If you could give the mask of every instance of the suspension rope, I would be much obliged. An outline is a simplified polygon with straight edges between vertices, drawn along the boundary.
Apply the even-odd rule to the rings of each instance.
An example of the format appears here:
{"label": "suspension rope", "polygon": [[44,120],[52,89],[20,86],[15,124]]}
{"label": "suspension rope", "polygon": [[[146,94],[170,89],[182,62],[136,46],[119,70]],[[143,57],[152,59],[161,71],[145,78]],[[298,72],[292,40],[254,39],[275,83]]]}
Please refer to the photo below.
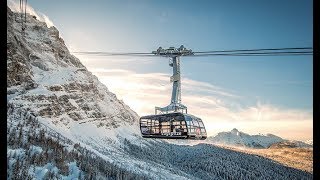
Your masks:
{"label": "suspension rope", "polygon": [[245,52],[258,51],[272,51],[289,50],[311,50],[314,48],[310,47],[297,47],[295,48],[276,48],[260,49],[249,49],[233,50],[224,50],[214,51],[210,51],[194,52],[195,53],[199,54],[204,53],[209,53],[226,52],[243,52],[241,51]]}
{"label": "suspension rope", "polygon": [[[20,0],[20,12],[21,28],[22,29],[21,33],[24,38],[25,34],[24,31],[26,27],[27,17],[26,10],[27,12],[27,0],[26,1],[24,4],[24,0]],[[24,15],[24,19],[23,21],[23,17]]]}
{"label": "suspension rope", "polygon": [[196,54],[193,56],[269,56],[286,55],[312,55],[313,52],[311,51],[296,51],[294,52],[287,51],[283,52],[259,52],[241,53],[216,53],[200,54]]}
{"label": "suspension rope", "polygon": [[100,55],[116,55],[114,56],[119,55],[153,55],[153,53],[119,53],[103,52],[87,51],[76,51],[78,52],[73,52],[71,53],[80,54],[85,54]]}
{"label": "suspension rope", "polygon": [[20,17],[22,30],[23,30],[23,26],[22,17],[23,9],[22,11],[23,7],[23,0],[20,0]]}
{"label": "suspension rope", "polygon": [[27,17],[27,12],[26,14],[27,10],[27,0],[26,0],[25,5],[25,25],[26,27]]}
{"label": "suspension rope", "polygon": [[[257,49],[250,49],[230,50],[208,51],[193,52],[193,54],[189,55],[184,55],[187,56],[199,56],[197,57],[206,56],[290,56],[313,55],[313,48],[311,47],[295,47],[291,48],[279,48]],[[127,56],[144,57],[148,57],[155,56],[155,54],[151,53],[136,52],[128,53],[119,53],[105,52],[99,51],[101,52],[87,51],[78,51],[76,52],[71,52],[73,53],[81,55],[85,55],[106,56]]]}

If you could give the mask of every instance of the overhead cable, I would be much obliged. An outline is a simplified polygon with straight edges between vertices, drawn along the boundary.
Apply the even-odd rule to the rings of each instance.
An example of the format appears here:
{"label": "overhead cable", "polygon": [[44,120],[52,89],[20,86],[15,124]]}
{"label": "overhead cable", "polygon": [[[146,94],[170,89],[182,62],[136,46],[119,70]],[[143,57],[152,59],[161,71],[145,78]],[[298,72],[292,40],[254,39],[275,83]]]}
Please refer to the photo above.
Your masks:
{"label": "overhead cable", "polygon": [[[250,49],[230,50],[226,50],[204,51],[194,52],[191,54],[185,56],[240,56],[280,56],[288,55],[286,56],[299,55],[313,55],[313,48],[311,47],[295,47],[291,48],[279,48],[257,49]],[[117,53],[113,52],[93,51],[78,51],[76,52],[71,52],[73,53],[81,55],[85,55],[106,56],[132,56],[147,57],[151,57],[156,55],[154,53],[140,52]]]}

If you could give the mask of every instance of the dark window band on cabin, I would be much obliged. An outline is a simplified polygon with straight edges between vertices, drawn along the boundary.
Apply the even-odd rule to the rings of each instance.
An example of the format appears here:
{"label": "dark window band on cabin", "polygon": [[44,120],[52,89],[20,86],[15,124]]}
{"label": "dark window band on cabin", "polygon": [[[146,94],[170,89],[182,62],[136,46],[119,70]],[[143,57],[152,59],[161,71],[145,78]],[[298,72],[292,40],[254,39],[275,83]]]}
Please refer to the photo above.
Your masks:
{"label": "dark window band on cabin", "polygon": [[155,138],[178,139],[206,139],[207,135],[204,125],[201,119],[191,115],[180,113],[171,113],[167,114],[154,115],[144,116],[140,118],[140,128],[142,136],[148,138]]}

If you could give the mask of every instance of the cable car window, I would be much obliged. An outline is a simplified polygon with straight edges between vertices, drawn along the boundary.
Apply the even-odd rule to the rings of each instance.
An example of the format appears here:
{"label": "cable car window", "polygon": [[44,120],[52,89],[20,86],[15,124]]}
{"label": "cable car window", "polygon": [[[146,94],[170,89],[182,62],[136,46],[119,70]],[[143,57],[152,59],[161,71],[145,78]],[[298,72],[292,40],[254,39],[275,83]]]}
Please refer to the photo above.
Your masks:
{"label": "cable car window", "polygon": [[193,125],[199,127],[198,121],[196,120],[191,121],[193,122]]}
{"label": "cable car window", "polygon": [[179,121],[173,121],[173,125],[180,125],[182,123]]}
{"label": "cable car window", "polygon": [[204,127],[204,125],[202,121],[200,121],[198,122],[200,127]]}
{"label": "cable car window", "polygon": [[188,126],[193,126],[193,125],[192,121],[186,121]]}
{"label": "cable car window", "polygon": [[185,121],[192,121],[192,118],[189,116],[185,116]]}
{"label": "cable car window", "polygon": [[161,133],[169,133],[170,131],[170,129],[168,129],[164,128],[166,129],[161,129]]}
{"label": "cable car window", "polygon": [[180,121],[184,121],[184,117],[182,116],[178,116],[174,118],[175,120]]}
{"label": "cable car window", "polygon": [[171,124],[168,122],[161,122],[161,125],[164,126],[169,126]]}
{"label": "cable car window", "polygon": [[172,113],[170,114],[164,114],[141,117],[140,120],[140,128],[142,136],[148,138],[164,138],[169,139],[167,138],[174,139],[206,139],[206,131],[202,122],[201,119],[194,116],[180,113]]}

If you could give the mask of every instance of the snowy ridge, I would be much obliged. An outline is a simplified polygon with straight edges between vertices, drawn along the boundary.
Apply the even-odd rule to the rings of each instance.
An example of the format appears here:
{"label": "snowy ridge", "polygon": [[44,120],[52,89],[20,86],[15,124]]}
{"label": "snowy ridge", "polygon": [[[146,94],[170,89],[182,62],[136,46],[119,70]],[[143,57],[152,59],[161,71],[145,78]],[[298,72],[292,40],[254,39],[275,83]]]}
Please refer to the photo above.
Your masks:
{"label": "snowy ridge", "polygon": [[313,146],[304,142],[300,141],[292,140],[286,140],[276,143],[273,144],[268,147],[270,148],[312,148]]}
{"label": "snowy ridge", "polygon": [[313,140],[308,140],[303,143],[305,143],[310,145],[313,146]]}
{"label": "snowy ridge", "polygon": [[235,128],[228,132],[221,132],[216,135],[217,136],[207,138],[207,142],[215,144],[223,145],[236,146],[244,147],[257,148],[266,148],[275,143],[283,141],[284,140],[280,137],[276,136],[272,134],[262,135],[250,135],[239,131]]}
{"label": "snowy ridge", "polygon": [[239,131],[235,128],[228,132],[221,132],[216,135],[217,136],[212,136],[207,138],[207,142],[209,143],[226,146],[244,147],[253,148],[274,148],[291,147],[308,148],[313,146],[309,144],[301,141],[291,140],[287,140],[272,134],[268,134],[264,135],[263,134],[255,135],[250,135]]}

